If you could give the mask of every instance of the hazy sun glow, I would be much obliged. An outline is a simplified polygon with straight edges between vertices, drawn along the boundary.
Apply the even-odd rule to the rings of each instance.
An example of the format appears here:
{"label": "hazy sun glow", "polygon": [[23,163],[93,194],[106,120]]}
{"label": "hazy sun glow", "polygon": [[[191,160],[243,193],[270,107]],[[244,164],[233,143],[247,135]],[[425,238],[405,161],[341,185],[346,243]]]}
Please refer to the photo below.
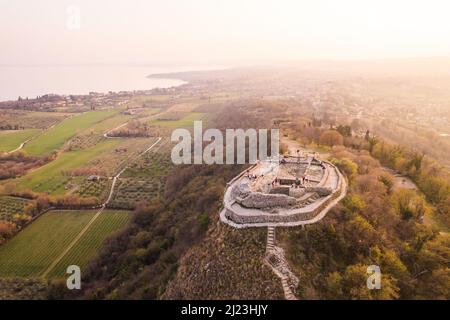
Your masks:
{"label": "hazy sun glow", "polygon": [[[268,60],[381,58],[390,57],[442,56],[450,55],[450,2],[443,0],[380,0],[376,1],[346,0],[335,1],[329,0],[308,1],[300,0],[99,0],[42,0],[38,1],[18,0],[0,0],[0,21],[2,50],[0,50],[0,65],[25,64],[107,63],[112,62],[134,63],[233,62],[252,62]],[[80,30],[71,30],[66,27],[68,17],[67,8],[70,4],[80,7]]]}

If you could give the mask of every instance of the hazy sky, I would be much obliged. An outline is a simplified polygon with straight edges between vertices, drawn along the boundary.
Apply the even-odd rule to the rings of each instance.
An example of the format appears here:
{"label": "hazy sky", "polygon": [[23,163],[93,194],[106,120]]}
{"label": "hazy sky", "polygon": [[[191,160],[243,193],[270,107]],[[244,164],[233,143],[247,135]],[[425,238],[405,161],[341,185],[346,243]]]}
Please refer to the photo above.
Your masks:
{"label": "hazy sky", "polygon": [[[212,63],[257,62],[269,60],[381,58],[392,57],[450,56],[450,1],[444,0],[307,0],[92,0],[0,0],[0,65],[114,63]],[[80,9],[80,29],[69,28],[74,12],[67,8],[72,5]]]}

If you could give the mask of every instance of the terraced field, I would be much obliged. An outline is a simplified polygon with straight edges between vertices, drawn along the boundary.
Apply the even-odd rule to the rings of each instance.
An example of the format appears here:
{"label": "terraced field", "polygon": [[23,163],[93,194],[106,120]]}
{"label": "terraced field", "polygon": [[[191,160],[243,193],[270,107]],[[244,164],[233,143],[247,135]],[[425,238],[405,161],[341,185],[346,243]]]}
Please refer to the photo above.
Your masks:
{"label": "terraced field", "polygon": [[[98,211],[53,211],[45,214],[39,218],[8,242],[0,247],[0,277],[39,277],[76,237]],[[90,227],[84,235],[58,264],[51,276],[56,276],[63,270],[65,261],[83,267],[95,255],[104,240],[113,232],[117,230],[127,222],[130,213],[105,210]]]}
{"label": "terraced field", "polygon": [[95,124],[100,122],[120,112],[119,108],[114,110],[96,111],[88,112],[66,119],[52,128],[42,134],[25,146],[24,150],[29,154],[34,155],[40,155],[47,154],[53,151],[60,149],[64,144],[67,141],[78,133],[89,128]]}
{"label": "terraced field", "polygon": [[14,150],[20,146],[20,144],[24,142],[36,134],[41,130],[38,129],[27,129],[23,130],[12,130],[0,131],[0,152],[8,152]]}

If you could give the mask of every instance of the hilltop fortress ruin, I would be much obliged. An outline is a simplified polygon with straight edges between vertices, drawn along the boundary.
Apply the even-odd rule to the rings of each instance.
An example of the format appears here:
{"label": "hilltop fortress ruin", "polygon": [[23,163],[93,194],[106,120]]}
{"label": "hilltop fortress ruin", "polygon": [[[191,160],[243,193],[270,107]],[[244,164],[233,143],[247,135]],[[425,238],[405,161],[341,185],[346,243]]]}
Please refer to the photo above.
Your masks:
{"label": "hilltop fortress ruin", "polygon": [[254,165],[237,176],[227,184],[223,202],[224,206],[220,214],[221,221],[235,228],[262,227],[267,227],[267,235],[266,250],[264,261],[280,279],[285,298],[289,300],[297,300],[295,295],[300,279],[290,268],[283,248],[276,244],[276,227],[293,227],[316,223],[322,219],[347,193],[347,181],[336,166],[329,162],[321,160],[314,154],[304,154],[298,149],[293,155],[259,161]]}
{"label": "hilltop fortress ruin", "polygon": [[261,161],[239,175],[228,183],[224,198],[224,208],[221,213],[221,220],[235,228],[279,226],[296,226],[314,223],[322,219],[331,208],[345,196],[347,189],[347,184],[344,177],[334,165],[326,161],[322,161],[313,154],[300,154],[299,149],[296,155],[286,156],[280,158]]}

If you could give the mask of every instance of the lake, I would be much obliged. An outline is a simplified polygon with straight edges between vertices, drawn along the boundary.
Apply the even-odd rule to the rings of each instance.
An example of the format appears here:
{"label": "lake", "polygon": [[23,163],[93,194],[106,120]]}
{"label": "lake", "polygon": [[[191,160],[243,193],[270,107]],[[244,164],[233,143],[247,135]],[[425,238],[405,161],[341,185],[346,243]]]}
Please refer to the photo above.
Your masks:
{"label": "lake", "polygon": [[92,66],[18,67],[0,66],[0,101],[9,100],[16,100],[19,96],[33,98],[37,96],[51,93],[64,95],[71,94],[87,94],[90,92],[127,91],[138,90],[149,90],[155,88],[166,88],[183,84],[186,82],[176,79],[155,79],[147,78],[149,74],[178,72],[182,71],[197,70],[190,68],[165,68],[113,66]]}

